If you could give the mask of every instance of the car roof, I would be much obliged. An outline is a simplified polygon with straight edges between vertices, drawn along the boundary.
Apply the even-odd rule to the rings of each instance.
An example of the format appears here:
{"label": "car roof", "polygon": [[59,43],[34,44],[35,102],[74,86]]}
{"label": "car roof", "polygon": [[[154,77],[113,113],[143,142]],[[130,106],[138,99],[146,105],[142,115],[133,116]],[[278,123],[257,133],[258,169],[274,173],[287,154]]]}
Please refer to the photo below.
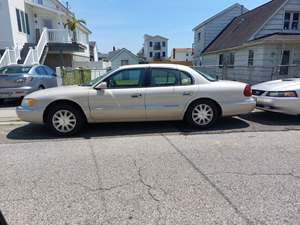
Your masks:
{"label": "car roof", "polygon": [[130,65],[126,65],[119,68],[122,69],[126,69],[143,68],[161,68],[176,69],[180,69],[185,70],[190,69],[190,67],[182,65],[174,64],[162,64],[156,63],[158,64],[142,64]]}

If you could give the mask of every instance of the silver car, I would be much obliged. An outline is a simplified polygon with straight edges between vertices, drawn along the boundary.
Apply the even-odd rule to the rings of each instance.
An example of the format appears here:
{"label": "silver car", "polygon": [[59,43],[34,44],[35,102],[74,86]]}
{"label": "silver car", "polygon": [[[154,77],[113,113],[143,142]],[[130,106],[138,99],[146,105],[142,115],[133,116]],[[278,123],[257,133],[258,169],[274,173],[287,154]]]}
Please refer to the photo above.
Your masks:
{"label": "silver car", "polygon": [[0,100],[14,98],[22,98],[28,94],[38,90],[43,89],[49,88],[57,86],[57,80],[55,72],[50,68],[46,66],[42,65],[27,66],[19,65],[11,65],[4,67],[0,68]]}
{"label": "silver car", "polygon": [[293,78],[289,79],[278,80],[266,82],[253,86],[253,95],[256,99],[257,103],[257,108],[262,110],[267,111],[282,113],[292,115],[300,115],[300,78]]}
{"label": "silver car", "polygon": [[184,120],[193,126],[202,129],[210,127],[222,116],[230,116],[249,113],[255,108],[255,101],[252,97],[251,87],[243,83],[228,81],[218,81],[205,74],[200,73],[186,66],[161,64],[146,64],[121,67],[105,76],[82,86],[69,86],[39,91],[26,96],[21,106],[17,108],[17,114],[22,120],[41,124],[45,123],[55,132],[60,135],[71,135],[79,131],[86,122],[91,123],[143,121],[161,121]]}

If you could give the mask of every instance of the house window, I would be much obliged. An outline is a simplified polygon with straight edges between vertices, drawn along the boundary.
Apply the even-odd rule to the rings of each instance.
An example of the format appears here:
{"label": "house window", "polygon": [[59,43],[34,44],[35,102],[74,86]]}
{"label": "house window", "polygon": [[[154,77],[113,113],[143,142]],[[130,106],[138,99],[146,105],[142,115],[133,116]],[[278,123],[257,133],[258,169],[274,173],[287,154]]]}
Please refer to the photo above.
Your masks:
{"label": "house window", "polygon": [[153,46],[153,42],[149,42],[149,46],[152,47]]}
{"label": "house window", "polygon": [[129,60],[121,60],[121,66],[128,65],[129,65]]}
{"label": "house window", "polygon": [[284,22],[284,30],[298,30],[299,26],[299,17],[300,13],[298,12],[287,12],[285,13]]}
{"label": "house window", "polygon": [[281,74],[279,75],[288,75],[289,70],[290,56],[290,51],[288,50],[284,50],[282,54],[282,59],[279,73]]}
{"label": "house window", "polygon": [[154,57],[153,56],[153,52],[150,52],[149,55],[150,58]]}
{"label": "house window", "polygon": [[19,32],[22,32],[22,28],[21,21],[20,12],[17,8],[16,10],[17,21],[18,27]]}
{"label": "house window", "polygon": [[201,39],[201,32],[199,32],[198,35],[198,41],[202,40]]}
{"label": "house window", "polygon": [[249,50],[248,57],[248,66],[253,66],[254,64],[254,51],[253,50]]}
{"label": "house window", "polygon": [[164,40],[162,43],[163,48],[164,47],[166,47],[166,42]]}
{"label": "house window", "polygon": [[220,68],[223,67],[224,63],[224,56],[225,55],[221,54],[219,56],[219,66]]}
{"label": "house window", "polygon": [[43,5],[43,0],[38,0],[38,4]]}
{"label": "house window", "polygon": [[227,64],[228,66],[233,67],[235,63],[235,57],[234,53],[229,53],[227,60]]}
{"label": "house window", "polygon": [[16,9],[16,13],[18,28],[19,32],[22,32],[26,34],[30,34],[29,22],[28,18],[28,14],[20,10]]}
{"label": "house window", "polygon": [[166,52],[162,52],[162,57],[166,57]]}

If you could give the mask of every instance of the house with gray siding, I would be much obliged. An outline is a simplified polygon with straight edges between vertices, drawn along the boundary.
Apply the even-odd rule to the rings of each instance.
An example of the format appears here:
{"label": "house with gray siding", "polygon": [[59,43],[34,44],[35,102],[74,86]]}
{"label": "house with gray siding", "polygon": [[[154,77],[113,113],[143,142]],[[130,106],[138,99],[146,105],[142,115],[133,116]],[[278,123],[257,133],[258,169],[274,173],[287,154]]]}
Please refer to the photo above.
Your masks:
{"label": "house with gray siding", "polygon": [[193,52],[194,50],[193,59],[193,65],[198,66],[196,65],[201,65],[201,56],[202,52],[220,33],[234,18],[248,11],[243,5],[238,4],[234,4],[210,18],[206,20],[198,25],[193,29],[194,35]]}
{"label": "house with gray siding", "polygon": [[203,56],[202,66],[211,72],[219,75],[226,79],[230,79],[253,83],[274,79],[300,76],[300,0],[273,0],[250,11],[234,19],[203,52]]}
{"label": "house with gray siding", "polygon": [[115,49],[107,54],[107,59],[111,64],[111,69],[115,69],[121,66],[139,64],[139,60],[138,56],[132,53],[132,52],[125,48],[121,48],[123,49]]}

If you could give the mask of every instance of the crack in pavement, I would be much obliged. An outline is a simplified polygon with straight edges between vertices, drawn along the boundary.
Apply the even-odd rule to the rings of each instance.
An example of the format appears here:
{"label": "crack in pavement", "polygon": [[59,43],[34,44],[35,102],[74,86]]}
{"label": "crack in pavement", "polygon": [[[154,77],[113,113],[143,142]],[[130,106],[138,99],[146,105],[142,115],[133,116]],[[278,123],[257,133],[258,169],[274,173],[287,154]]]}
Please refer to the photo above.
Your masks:
{"label": "crack in pavement", "polygon": [[245,214],[238,209],[238,208],[223,191],[206,175],[200,168],[196,166],[196,164],[183,153],[167,136],[163,135],[161,135],[178,154],[187,161],[194,170],[198,173],[215,189],[217,193],[219,193],[222,197],[233,209],[246,223],[250,225],[254,225],[254,222],[249,219]]}
{"label": "crack in pavement", "polygon": [[290,176],[296,179],[300,179],[300,176],[294,175],[292,172],[288,173],[250,173],[234,172],[218,172],[214,173],[206,173],[206,175],[215,175],[230,174],[234,175],[249,176]]}
{"label": "crack in pavement", "polygon": [[[148,194],[153,201],[156,202],[156,209],[159,214],[158,221],[157,219],[156,224],[160,224],[159,223],[161,220],[163,215],[161,210],[160,207],[160,203],[161,205],[160,199],[157,198],[151,191],[155,189],[152,185],[148,184],[144,179],[141,170],[143,169],[140,167],[138,167],[136,160],[133,160],[133,163],[136,169],[137,169],[137,173],[139,178],[139,182],[144,186],[146,187],[147,191]],[[161,191],[161,188],[160,189]]]}
{"label": "crack in pavement", "polygon": [[105,191],[109,191],[119,188],[127,186],[130,186],[140,182],[139,180],[136,180],[126,183],[112,186],[108,187],[103,187],[93,188],[87,185],[83,185],[85,184],[75,182],[65,183],[63,184],[70,186],[79,186],[85,189],[90,192]]}
{"label": "crack in pavement", "polygon": [[[100,169],[97,160],[96,155],[94,151],[93,145],[91,144],[90,140],[88,140],[88,144],[89,146],[92,159],[92,160],[94,164],[97,180],[97,189],[103,189],[103,182],[101,177],[99,173],[100,173]],[[104,191],[101,191],[100,194],[100,198],[103,203],[104,210],[106,217],[108,213],[106,201],[104,193]]]}

